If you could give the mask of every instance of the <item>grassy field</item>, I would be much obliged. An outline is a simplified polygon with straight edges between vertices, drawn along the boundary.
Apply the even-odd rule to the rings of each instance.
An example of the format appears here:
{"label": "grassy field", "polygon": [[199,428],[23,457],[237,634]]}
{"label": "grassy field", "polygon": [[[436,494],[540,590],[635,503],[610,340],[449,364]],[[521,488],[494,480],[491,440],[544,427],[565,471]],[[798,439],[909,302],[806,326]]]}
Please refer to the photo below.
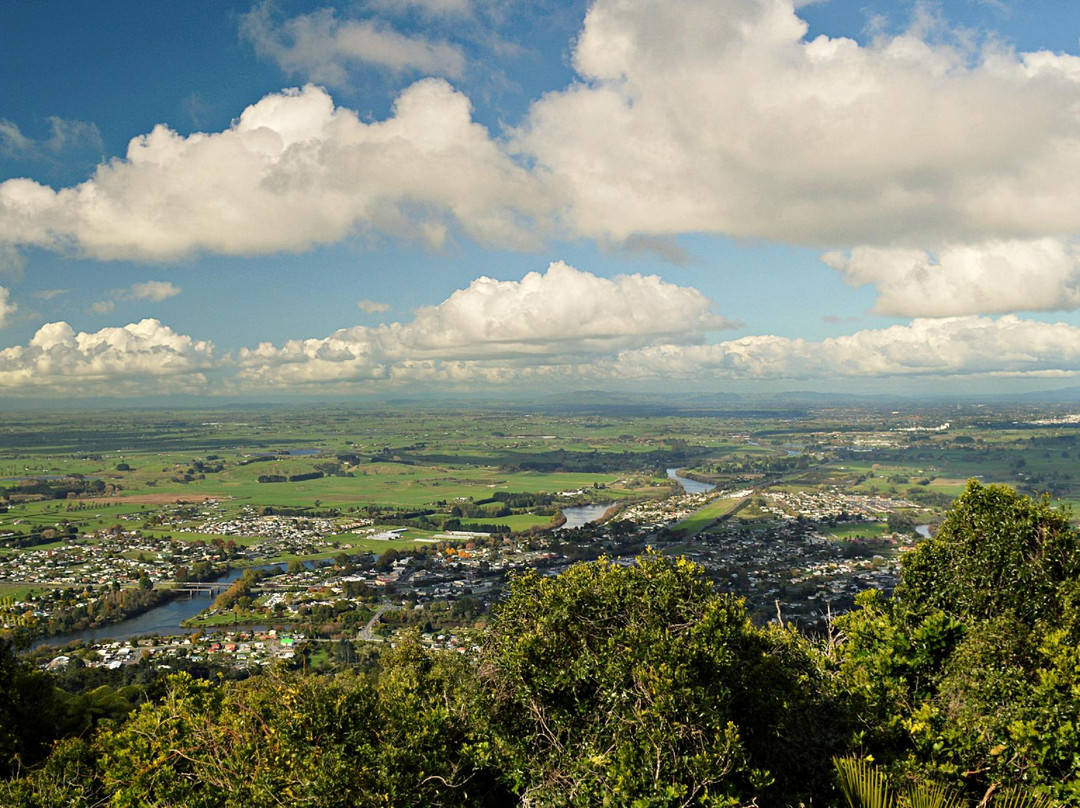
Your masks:
{"label": "grassy field", "polygon": [[888,530],[886,524],[882,522],[875,523],[863,523],[839,525],[825,529],[826,533],[836,539],[847,540],[858,538],[868,539],[877,538],[885,534]]}
{"label": "grassy field", "polygon": [[17,601],[22,600],[30,591],[40,591],[46,587],[39,585],[30,585],[18,584],[0,583],[0,599],[11,598]]}
{"label": "grassy field", "polygon": [[733,499],[717,498],[689,517],[678,523],[678,527],[692,535],[707,527],[719,519],[731,513],[746,501],[741,498]]}
{"label": "grassy field", "polygon": [[503,525],[514,531],[520,531],[547,526],[553,523],[553,517],[528,514],[522,514],[503,517],[495,517],[488,519],[461,519],[461,529],[468,530],[476,525],[487,524]]}

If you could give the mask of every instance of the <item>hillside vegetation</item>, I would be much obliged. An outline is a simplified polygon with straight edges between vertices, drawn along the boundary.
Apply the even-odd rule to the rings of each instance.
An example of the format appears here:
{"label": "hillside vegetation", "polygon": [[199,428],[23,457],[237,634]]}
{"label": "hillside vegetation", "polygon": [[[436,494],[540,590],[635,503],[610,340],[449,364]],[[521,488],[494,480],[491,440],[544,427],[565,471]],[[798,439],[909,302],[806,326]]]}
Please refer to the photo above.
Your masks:
{"label": "hillside vegetation", "polygon": [[936,533],[906,557],[894,597],[866,592],[855,610],[835,620],[827,637],[808,638],[780,625],[754,626],[740,600],[715,591],[699,566],[649,552],[629,566],[606,560],[574,566],[558,577],[518,576],[474,653],[432,652],[409,638],[383,653],[375,669],[318,676],[279,670],[234,683],[173,675],[163,692],[143,695],[99,692],[97,701],[73,705],[7,647],[0,668],[0,752],[8,779],[0,787],[0,804],[16,806],[486,806],[823,806],[848,804],[838,786],[836,757],[873,760],[870,770],[911,794],[935,785],[962,804],[990,804],[1004,794],[1015,804],[1076,804],[1080,797],[1080,550],[1067,513],[1007,488],[969,483]]}

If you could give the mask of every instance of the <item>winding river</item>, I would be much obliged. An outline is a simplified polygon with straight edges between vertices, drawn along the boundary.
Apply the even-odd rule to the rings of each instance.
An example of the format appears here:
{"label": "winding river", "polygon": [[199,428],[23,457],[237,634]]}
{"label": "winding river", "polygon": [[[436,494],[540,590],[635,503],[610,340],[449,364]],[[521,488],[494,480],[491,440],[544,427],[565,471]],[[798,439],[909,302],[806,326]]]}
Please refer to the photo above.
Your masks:
{"label": "winding river", "polygon": [[680,484],[686,494],[701,494],[711,492],[715,487],[715,485],[697,481],[681,476],[677,474],[678,469],[674,468],[667,468],[667,477],[674,480]]}
{"label": "winding river", "polygon": [[[573,529],[598,520],[616,503],[613,502],[598,503],[576,506],[570,506],[562,509],[563,514],[566,518],[566,522],[561,529]],[[679,476],[676,468],[666,469],[668,478],[677,481],[686,494],[696,494],[707,493],[713,490],[716,486]]]}

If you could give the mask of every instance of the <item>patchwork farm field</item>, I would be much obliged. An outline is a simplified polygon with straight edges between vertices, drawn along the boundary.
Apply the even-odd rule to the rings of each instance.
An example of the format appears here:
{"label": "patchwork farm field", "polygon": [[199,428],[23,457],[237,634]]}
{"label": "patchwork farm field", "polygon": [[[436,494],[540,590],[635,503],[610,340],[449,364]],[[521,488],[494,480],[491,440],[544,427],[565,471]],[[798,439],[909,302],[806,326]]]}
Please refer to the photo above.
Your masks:
{"label": "patchwork farm field", "polygon": [[[11,413],[0,428],[0,531],[13,547],[32,537],[38,547],[125,523],[162,536],[199,522],[209,506],[220,520],[250,512],[320,515],[343,521],[359,516],[429,534],[447,525],[467,531],[483,526],[512,531],[543,529],[559,507],[582,503],[661,498],[673,491],[666,469],[676,468],[724,488],[795,492],[830,491],[891,498],[927,512],[942,509],[971,479],[1009,484],[1025,492],[1046,493],[1064,502],[1080,502],[1080,479],[1075,472],[1080,453],[1076,423],[1053,420],[1061,408],[980,408],[910,411],[877,409],[797,408],[702,414],[563,413],[520,411],[337,408],[57,414]],[[689,518],[686,529],[698,530],[735,505],[717,503]],[[226,535],[208,530],[207,540]]]}

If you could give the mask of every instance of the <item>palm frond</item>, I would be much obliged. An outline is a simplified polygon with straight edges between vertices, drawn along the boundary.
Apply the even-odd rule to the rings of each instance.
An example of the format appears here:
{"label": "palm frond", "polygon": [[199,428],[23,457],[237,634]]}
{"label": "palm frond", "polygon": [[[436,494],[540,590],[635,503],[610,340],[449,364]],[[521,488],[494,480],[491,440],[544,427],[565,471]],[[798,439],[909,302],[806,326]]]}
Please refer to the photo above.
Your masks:
{"label": "palm frond", "polygon": [[992,804],[993,808],[1052,808],[1055,804],[1044,794],[1035,794],[1021,790],[1011,788],[1002,791],[994,797]]}
{"label": "palm frond", "polygon": [[906,808],[961,808],[964,804],[960,797],[950,791],[946,786],[940,784],[934,785],[921,783],[911,786],[902,802]]}
{"label": "palm frond", "polygon": [[864,759],[855,757],[846,757],[833,759],[842,791],[850,808],[897,808],[896,799],[889,787],[884,773],[870,762]]}

